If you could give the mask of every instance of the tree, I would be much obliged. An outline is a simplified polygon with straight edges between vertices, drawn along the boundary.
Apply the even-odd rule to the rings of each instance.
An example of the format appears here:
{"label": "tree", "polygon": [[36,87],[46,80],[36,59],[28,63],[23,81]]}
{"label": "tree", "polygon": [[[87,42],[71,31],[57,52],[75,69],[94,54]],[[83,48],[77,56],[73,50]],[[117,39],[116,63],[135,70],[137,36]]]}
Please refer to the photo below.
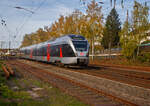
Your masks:
{"label": "tree", "polygon": [[91,46],[92,44],[92,54],[94,54],[94,50],[95,44],[96,39],[100,39],[102,38],[103,24],[103,16],[101,11],[102,7],[98,5],[99,4],[94,1],[96,0],[92,0],[90,4],[88,4],[88,7],[86,11],[87,12],[86,21],[86,35],[87,39],[91,40],[90,41]]}
{"label": "tree", "polygon": [[[39,41],[38,43],[42,42],[47,41],[48,38],[47,34],[46,30],[45,32],[42,28],[39,28],[36,32],[36,34],[34,37],[36,38],[35,36],[39,36],[38,37]],[[34,38],[33,39],[34,41]]]}
{"label": "tree", "polygon": [[[122,52],[125,57],[129,58],[133,58],[135,56],[138,56],[139,52],[139,46],[143,40],[147,38],[148,34],[147,33],[148,28],[149,30],[148,17],[148,8],[146,4],[146,2],[144,6],[143,6],[139,3],[135,1],[134,3],[132,15],[132,20],[130,23],[128,20],[128,15],[127,13],[127,18],[124,24],[120,34],[120,41],[122,48]],[[136,52],[136,55],[135,54]]]}
{"label": "tree", "polygon": [[127,11],[127,15],[126,20],[123,25],[123,27],[120,33],[119,32],[120,36],[120,42],[122,49],[122,54],[124,54],[124,56],[129,58],[133,56],[136,46],[134,47],[132,46],[136,45],[132,43],[134,43],[133,40],[134,40],[130,33],[131,31],[131,23],[129,22],[128,9]]}
{"label": "tree", "polygon": [[23,47],[27,46],[32,45],[32,40],[30,35],[26,34],[23,39],[21,47]]}
{"label": "tree", "polygon": [[127,18],[123,25],[123,27],[120,33],[120,40],[122,51],[122,53],[125,57],[130,58],[134,57],[135,52],[137,47],[136,44],[136,40],[134,39],[134,35],[132,35],[131,30],[131,24],[128,20],[128,16],[127,14]]}
{"label": "tree", "polygon": [[[114,8],[116,4],[116,0],[110,0],[110,5],[112,6],[113,1],[114,3]],[[87,3],[85,2],[89,0],[80,0],[81,4],[82,2],[84,6],[85,4]],[[121,3],[122,8],[124,8],[123,2],[124,4],[124,0],[119,0]],[[100,1],[97,3],[104,4],[103,1]]]}
{"label": "tree", "polygon": [[[73,13],[68,16],[64,17],[65,16],[60,16],[60,17],[57,22],[56,20],[50,27],[46,27],[43,29],[39,28],[35,33],[29,34],[27,35],[30,39],[32,43],[28,43],[31,44],[29,45],[42,42],[49,39],[58,37],[65,34],[80,34],[86,37],[90,42],[91,45],[92,43],[92,48],[94,48],[94,43],[98,38],[98,40],[102,38],[103,26],[103,16],[101,11],[102,7],[98,5],[99,4],[94,1],[96,0],[93,0],[87,5],[88,7],[86,11],[87,14],[85,15],[80,11],[79,10],[75,10]],[[27,42],[31,42],[25,37],[22,43],[22,45],[26,45]],[[93,51],[94,53],[94,49],[92,49]]]}
{"label": "tree", "polygon": [[119,16],[117,13],[115,8],[113,8],[110,13],[107,17],[105,26],[103,34],[102,43],[103,47],[106,49],[110,48],[109,49],[109,50],[113,47],[117,46],[119,42],[119,33],[121,29],[121,28],[120,24],[121,25],[120,21]]}
{"label": "tree", "polygon": [[135,36],[135,40],[136,38],[138,48],[137,49],[137,57],[139,53],[139,45],[140,45],[142,40],[146,39],[147,37],[146,31],[147,31],[149,27],[149,23],[148,18],[149,12],[148,14],[149,9],[146,2],[145,1],[145,5],[142,5],[136,1],[134,1],[133,12],[132,11],[133,16],[132,17],[133,21],[132,26],[133,26],[133,30],[132,32]]}

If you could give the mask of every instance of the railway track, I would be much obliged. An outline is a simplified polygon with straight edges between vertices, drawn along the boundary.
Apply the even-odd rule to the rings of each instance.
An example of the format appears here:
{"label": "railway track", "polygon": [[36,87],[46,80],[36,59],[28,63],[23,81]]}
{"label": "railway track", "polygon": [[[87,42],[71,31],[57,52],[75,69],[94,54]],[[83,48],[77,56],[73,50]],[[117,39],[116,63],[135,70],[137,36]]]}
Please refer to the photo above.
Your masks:
{"label": "railway track", "polygon": [[[140,72],[131,70],[121,69],[110,67],[96,67],[96,70],[95,68],[91,69],[93,68],[87,69],[71,69],[72,71],[81,72],[79,73],[84,73],[100,77],[107,78],[111,80],[113,80],[128,84],[130,84],[141,87],[150,89],[150,72]],[[94,66],[89,66],[92,67]]]}
{"label": "railway track", "polygon": [[47,64],[39,62],[36,62],[37,65],[38,63],[38,67],[41,68],[41,67],[44,68],[52,68],[53,66],[54,70],[56,68],[61,70],[64,69],[70,71],[78,72],[99,77],[105,78],[116,81],[120,81],[119,82],[133,85],[141,87],[150,89],[150,72],[146,72],[133,70],[129,69],[124,69],[115,67],[111,67],[101,66],[90,65],[87,67],[71,67],[67,68],[63,67],[59,67],[55,65]]}
{"label": "railway track", "polygon": [[[100,90],[98,90],[91,86],[87,86],[86,84],[80,83],[79,82],[81,81],[76,81],[71,79],[73,78],[70,78],[58,75],[54,73],[50,72],[45,69],[46,68],[46,64],[44,69],[42,66],[43,69],[39,68],[40,66],[41,68],[40,64],[36,66],[35,66],[32,64],[25,64],[21,62],[17,61],[18,62],[10,61],[11,62],[6,62],[13,67],[15,66],[17,68],[21,69],[30,73],[40,79],[49,83],[50,83],[73,96],[77,97],[77,98],[86,103],[92,105],[101,106],[99,105],[106,106],[115,106],[132,105],[137,105],[135,104],[125,100],[111,95]],[[52,68],[54,67],[51,67],[52,71],[57,71]]]}

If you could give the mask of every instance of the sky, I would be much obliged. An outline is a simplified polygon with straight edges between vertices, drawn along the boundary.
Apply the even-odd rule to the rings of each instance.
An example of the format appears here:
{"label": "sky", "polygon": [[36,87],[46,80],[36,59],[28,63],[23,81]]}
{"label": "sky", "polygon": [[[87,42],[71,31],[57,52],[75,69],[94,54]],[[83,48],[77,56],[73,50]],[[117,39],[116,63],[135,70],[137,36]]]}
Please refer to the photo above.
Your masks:
{"label": "sky", "polygon": [[[40,28],[43,28],[44,26],[48,26],[50,27],[52,23],[53,23],[62,15],[66,16],[70,14],[76,9],[78,9],[84,13],[87,7],[85,6],[86,4],[90,3],[91,0],[86,0],[86,3],[84,6],[83,3],[79,1],[81,0],[1,0],[0,5],[0,21],[4,20],[6,25],[7,26],[0,24],[0,47],[4,48],[8,48],[8,41],[11,41],[11,48],[14,48],[19,47],[23,39],[23,37],[25,34],[29,34],[36,31]],[[124,0],[124,8],[121,7],[121,0],[116,0],[116,9],[119,15],[121,23],[123,23],[126,17],[125,16],[127,10],[128,8],[130,15],[133,8],[133,6],[134,0]],[[113,7],[110,6],[110,0],[96,0],[96,2],[103,1],[104,4],[98,4],[102,6],[102,12],[104,16],[104,21]],[[148,2],[148,6],[150,7],[150,0],[136,0],[139,2],[143,4],[145,3],[143,2]],[[21,7],[26,9],[26,10],[14,8],[15,7]],[[149,15],[149,18],[150,20],[150,16]],[[149,13],[150,14],[150,10]]]}

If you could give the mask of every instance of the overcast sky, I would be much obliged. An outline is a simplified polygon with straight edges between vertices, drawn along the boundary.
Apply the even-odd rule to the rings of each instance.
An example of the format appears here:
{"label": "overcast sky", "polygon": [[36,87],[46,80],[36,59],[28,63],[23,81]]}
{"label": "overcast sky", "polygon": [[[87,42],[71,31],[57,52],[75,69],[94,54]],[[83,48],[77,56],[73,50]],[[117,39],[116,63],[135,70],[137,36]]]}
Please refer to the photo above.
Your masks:
{"label": "overcast sky", "polygon": [[[78,9],[82,11],[83,12],[85,12],[86,8],[87,7],[81,4],[83,3],[80,3],[80,0],[1,0],[0,3],[0,21],[4,20],[6,24],[6,26],[0,24],[0,41],[2,41],[8,42],[9,40],[10,39],[12,43],[12,47],[16,47],[20,46],[22,40],[24,35],[27,34],[34,32],[39,28],[43,28],[45,26],[50,26],[54,21],[58,19],[60,15],[65,15],[65,16],[70,14],[76,9]],[[129,11],[132,11],[133,4],[134,0],[123,0],[125,1],[124,6],[126,8],[122,8],[120,4],[121,0],[117,0],[116,7],[117,12],[118,12],[121,22],[123,23],[125,19],[126,10],[129,9]],[[104,15],[104,18],[106,18],[112,8],[110,5],[110,0],[96,0],[97,2],[102,1],[105,3],[103,4],[99,4],[103,6],[103,7],[102,11]],[[150,6],[150,0],[137,0],[138,2],[143,3],[146,1],[148,2],[148,6]],[[27,10],[13,8],[15,7],[21,7],[27,9]],[[3,44],[3,47],[8,47],[8,44]],[[91,1],[89,0],[87,0],[87,3]],[[31,13],[34,12],[34,14]],[[1,46],[1,42],[0,43]]]}

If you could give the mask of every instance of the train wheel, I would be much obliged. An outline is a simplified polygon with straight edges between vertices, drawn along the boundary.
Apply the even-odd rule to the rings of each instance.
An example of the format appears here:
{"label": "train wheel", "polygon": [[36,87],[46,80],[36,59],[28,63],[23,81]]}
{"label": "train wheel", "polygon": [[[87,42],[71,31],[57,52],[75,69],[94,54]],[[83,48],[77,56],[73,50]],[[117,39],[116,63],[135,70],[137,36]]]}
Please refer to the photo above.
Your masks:
{"label": "train wheel", "polygon": [[88,64],[84,64],[81,66],[87,68],[88,66]]}

